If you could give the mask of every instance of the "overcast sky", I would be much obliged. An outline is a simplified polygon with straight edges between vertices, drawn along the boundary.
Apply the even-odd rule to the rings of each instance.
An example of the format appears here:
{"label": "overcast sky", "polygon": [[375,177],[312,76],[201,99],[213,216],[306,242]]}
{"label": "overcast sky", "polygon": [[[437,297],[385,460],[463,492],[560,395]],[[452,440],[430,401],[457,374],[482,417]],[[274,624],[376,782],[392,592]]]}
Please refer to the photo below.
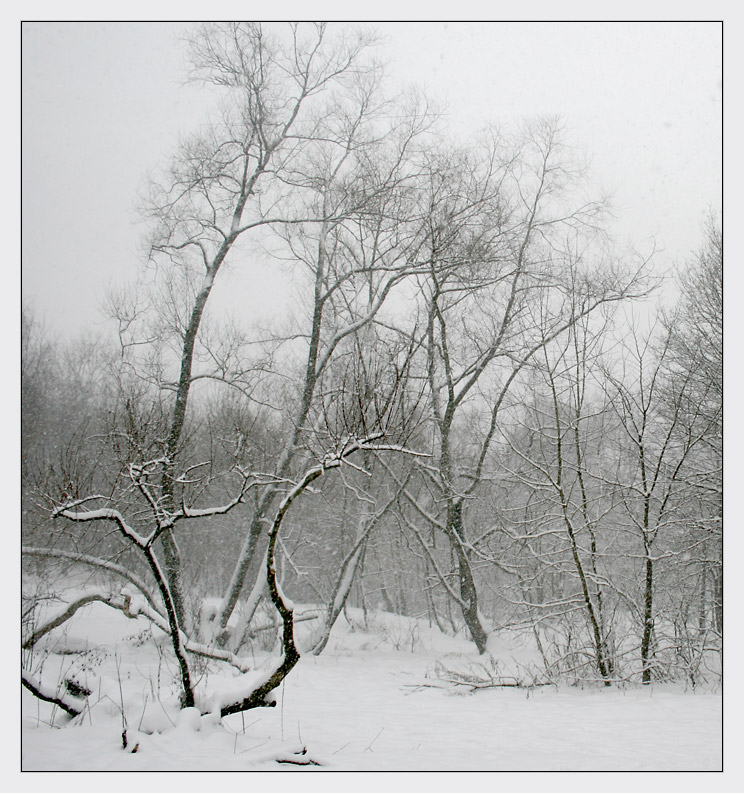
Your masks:
{"label": "overcast sky", "polygon": [[[722,81],[721,25],[717,23],[436,23],[416,22],[377,24],[387,40],[379,52],[397,83],[414,83],[447,103],[451,129],[463,139],[490,121],[507,125],[529,116],[560,114],[573,139],[590,155],[595,178],[614,194],[618,236],[646,251],[654,237],[661,267],[687,257],[700,243],[701,226],[710,209],[721,209]],[[156,169],[173,149],[179,133],[196,127],[210,103],[205,93],[184,85],[184,51],[177,37],[187,25],[171,23],[103,23],[30,23],[22,29],[22,163],[23,297],[55,333],[74,334],[98,321],[97,307],[109,284],[133,279],[142,260],[138,245],[143,230],[132,223],[137,192],[147,171]],[[252,296],[270,307],[271,281],[266,278]]]}

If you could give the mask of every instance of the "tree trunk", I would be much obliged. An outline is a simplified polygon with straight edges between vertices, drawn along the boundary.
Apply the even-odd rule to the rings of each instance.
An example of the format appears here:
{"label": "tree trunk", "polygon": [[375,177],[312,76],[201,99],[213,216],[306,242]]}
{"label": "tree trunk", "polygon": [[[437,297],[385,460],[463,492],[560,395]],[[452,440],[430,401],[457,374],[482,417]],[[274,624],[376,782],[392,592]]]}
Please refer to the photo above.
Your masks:
{"label": "tree trunk", "polygon": [[365,536],[359,540],[353,551],[346,559],[342,565],[334,590],[332,599],[327,612],[326,622],[323,627],[321,636],[312,649],[312,654],[317,656],[324,650],[329,640],[331,632],[341,612],[345,608],[357,570],[364,552],[364,544],[366,540],[366,531]]}
{"label": "tree trunk", "polygon": [[[261,536],[264,516],[264,503],[255,510],[246,538],[224,600],[216,617],[217,622],[216,631],[217,640],[222,646],[230,636],[226,626],[237,604],[245,579],[251,567],[256,565],[256,559],[263,559],[263,554],[257,554],[259,540]],[[256,569],[255,582],[265,574],[261,564]]]}
{"label": "tree trunk", "polygon": [[[708,620],[708,605],[707,590],[708,586],[707,577],[707,569],[703,564],[700,575],[700,593],[698,615],[698,633],[702,636],[706,631]],[[705,552],[705,546],[703,546],[703,552]]]}
{"label": "tree trunk", "polygon": [[454,548],[458,564],[460,595],[463,602],[462,611],[465,623],[480,654],[486,653],[488,635],[481,621],[478,608],[478,598],[469,558],[463,546],[462,499],[454,499],[448,506],[448,511],[446,527]]}
{"label": "tree trunk", "polygon": [[721,567],[713,570],[713,597],[714,603],[713,610],[714,624],[716,632],[721,636],[723,629],[723,580]]}
{"label": "tree trunk", "polygon": [[182,584],[182,564],[181,555],[174,535],[171,530],[166,530],[160,537],[164,557],[163,571],[167,581],[179,627],[187,633],[190,633],[190,628]]}
{"label": "tree trunk", "polygon": [[647,553],[645,565],[645,587],[644,620],[641,647],[642,675],[642,684],[649,684],[651,681],[650,657],[651,655],[651,643],[654,624],[653,617],[653,562],[650,557],[650,549],[647,549]]}
{"label": "tree trunk", "polygon": [[[162,503],[166,509],[173,509],[174,501],[174,469],[185,422],[191,384],[194,351],[201,321],[216,275],[234,240],[225,240],[212,265],[208,270],[194,304],[184,337],[179,380],[168,437],[166,443],[167,462],[163,468],[161,480]],[[159,536],[164,555],[164,571],[179,627],[186,632],[190,631],[183,589],[181,557],[173,529],[169,527]]]}

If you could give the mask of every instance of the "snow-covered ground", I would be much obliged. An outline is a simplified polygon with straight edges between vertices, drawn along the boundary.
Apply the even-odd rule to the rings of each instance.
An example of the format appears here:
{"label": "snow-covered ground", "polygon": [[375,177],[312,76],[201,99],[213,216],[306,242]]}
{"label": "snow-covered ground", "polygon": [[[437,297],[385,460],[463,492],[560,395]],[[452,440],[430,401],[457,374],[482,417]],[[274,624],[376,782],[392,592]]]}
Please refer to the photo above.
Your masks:
{"label": "snow-covered ground", "polygon": [[[276,694],[277,706],[230,716],[223,720],[176,708],[173,664],[165,637],[153,637],[144,619],[130,620],[103,605],[91,604],[41,642],[50,650],[42,671],[45,679],[61,679],[63,670],[75,670],[77,679],[93,689],[90,710],[74,721],[22,690],[22,768],[26,770],[299,770],[298,762],[314,761],[300,770],[572,770],[721,770],[721,694],[666,685],[604,689],[591,687],[491,688],[469,693],[453,691],[435,673],[437,665],[465,671],[481,661],[470,642],[444,635],[424,624],[379,612],[365,627],[360,613],[351,610],[352,626],[342,615],[322,656],[304,656]],[[505,675],[529,662],[528,649],[503,633],[489,645]],[[204,696],[238,682],[237,671],[213,661]],[[258,670],[276,658],[248,656]],[[128,749],[122,749],[122,726],[127,728]]]}

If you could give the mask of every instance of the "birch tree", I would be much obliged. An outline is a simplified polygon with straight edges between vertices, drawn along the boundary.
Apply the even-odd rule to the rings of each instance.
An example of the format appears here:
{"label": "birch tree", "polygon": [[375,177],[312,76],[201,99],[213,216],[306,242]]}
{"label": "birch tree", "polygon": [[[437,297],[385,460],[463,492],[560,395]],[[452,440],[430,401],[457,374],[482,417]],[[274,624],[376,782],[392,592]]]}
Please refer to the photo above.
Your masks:
{"label": "birch tree", "polygon": [[[520,147],[512,150],[493,144],[476,166],[465,161],[436,171],[431,193],[429,270],[422,282],[422,298],[426,306],[427,377],[433,420],[436,469],[429,475],[437,490],[437,501],[447,506],[438,518],[418,506],[413,511],[447,535],[457,559],[458,600],[466,624],[480,652],[486,651],[488,628],[479,608],[473,565],[475,550],[467,530],[467,507],[480,486],[504,402],[516,378],[533,357],[584,317],[606,305],[644,293],[643,264],[627,270],[582,240],[592,235],[603,211],[598,202],[570,205],[579,175],[571,166],[556,123],[542,122],[527,131]],[[457,421],[473,403],[483,407],[484,422],[479,441],[465,457],[454,445]]]}

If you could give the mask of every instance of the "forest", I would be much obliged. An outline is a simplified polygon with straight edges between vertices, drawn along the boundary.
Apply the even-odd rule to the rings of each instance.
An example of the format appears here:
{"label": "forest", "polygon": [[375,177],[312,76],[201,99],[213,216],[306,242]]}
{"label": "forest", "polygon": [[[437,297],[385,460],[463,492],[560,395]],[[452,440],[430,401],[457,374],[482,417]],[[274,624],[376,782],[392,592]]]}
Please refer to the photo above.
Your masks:
{"label": "forest", "polygon": [[[712,212],[685,264],[671,275],[613,236],[609,202],[593,192],[586,165],[557,118],[532,119],[513,129],[493,127],[465,142],[449,137],[434,105],[419,91],[394,95],[364,33],[315,23],[268,29],[256,23],[209,23],[195,28],[190,43],[191,79],[212,88],[221,101],[210,123],[186,134],[170,160],[148,181],[141,204],[147,254],[136,283],[107,293],[105,330],[57,342],[29,305],[22,315],[22,681],[23,689],[74,723],[98,696],[90,677],[59,671],[50,640],[94,603],[168,638],[160,649],[178,708],[225,717],[276,705],[278,691],[302,658],[324,654],[336,625],[394,615],[470,643],[482,665],[440,674],[449,685],[535,687],[557,685],[606,688],[669,683],[717,690],[722,674],[722,238],[720,214]],[[288,309],[268,325],[240,311],[220,312],[209,298],[228,269],[250,272],[266,261]],[[534,661],[507,676],[500,673],[495,641],[506,635],[525,637],[535,649]],[[216,668],[232,669],[233,685],[219,691],[208,681]],[[415,643],[413,628],[397,642],[404,649]]]}

